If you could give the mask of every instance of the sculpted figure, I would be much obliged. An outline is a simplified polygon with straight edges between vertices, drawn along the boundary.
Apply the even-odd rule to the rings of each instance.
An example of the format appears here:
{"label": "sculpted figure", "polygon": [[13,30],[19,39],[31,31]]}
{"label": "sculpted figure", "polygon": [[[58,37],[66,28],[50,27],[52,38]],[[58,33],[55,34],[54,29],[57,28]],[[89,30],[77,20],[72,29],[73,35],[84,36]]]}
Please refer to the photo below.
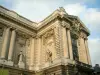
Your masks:
{"label": "sculpted figure", "polygon": [[47,57],[47,62],[52,62],[52,52],[48,49],[46,53]]}
{"label": "sculpted figure", "polygon": [[20,53],[18,56],[18,66],[21,68],[25,68],[25,65],[23,60],[24,56],[21,50]]}

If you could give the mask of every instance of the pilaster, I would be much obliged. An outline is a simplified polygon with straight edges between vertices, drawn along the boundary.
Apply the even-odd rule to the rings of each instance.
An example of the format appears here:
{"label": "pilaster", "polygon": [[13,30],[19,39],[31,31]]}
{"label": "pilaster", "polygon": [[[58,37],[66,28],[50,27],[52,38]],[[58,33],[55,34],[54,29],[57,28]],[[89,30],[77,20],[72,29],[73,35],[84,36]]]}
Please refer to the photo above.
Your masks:
{"label": "pilaster", "polygon": [[29,69],[32,70],[33,70],[34,64],[34,51],[35,47],[34,49],[35,45],[34,47],[35,42],[33,41],[36,39],[32,38],[31,39],[31,45],[30,58],[30,64]]}
{"label": "pilaster", "polygon": [[62,27],[62,32],[63,44],[63,49],[64,53],[63,53],[65,58],[69,58],[68,59],[70,58],[69,54],[70,56],[68,46],[68,40],[67,29],[64,27]]}
{"label": "pilaster", "polygon": [[87,60],[89,65],[92,65],[91,62],[89,51],[88,44],[87,40],[89,39],[85,39],[85,46],[87,54]]}
{"label": "pilaster", "polygon": [[71,36],[69,28],[67,31],[67,36],[68,40],[67,38],[68,42],[68,47],[70,55],[70,59],[74,60],[73,59],[73,54],[72,47]]}

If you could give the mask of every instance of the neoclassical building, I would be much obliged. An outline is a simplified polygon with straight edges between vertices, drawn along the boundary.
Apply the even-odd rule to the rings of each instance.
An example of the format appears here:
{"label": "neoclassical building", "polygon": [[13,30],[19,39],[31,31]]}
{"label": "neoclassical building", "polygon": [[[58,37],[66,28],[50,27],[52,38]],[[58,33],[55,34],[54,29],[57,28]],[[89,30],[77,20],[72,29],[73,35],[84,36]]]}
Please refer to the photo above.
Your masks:
{"label": "neoclassical building", "polygon": [[9,71],[9,75],[92,75],[92,69],[90,57],[89,52],[88,45],[87,40],[88,42],[88,37],[90,33],[88,29],[80,19],[76,16],[70,15],[61,7],[53,12],[52,14],[47,17],[42,21],[38,23],[34,22],[31,21],[27,19],[13,11],[7,9],[1,6],[0,7],[0,68],[6,69]]}

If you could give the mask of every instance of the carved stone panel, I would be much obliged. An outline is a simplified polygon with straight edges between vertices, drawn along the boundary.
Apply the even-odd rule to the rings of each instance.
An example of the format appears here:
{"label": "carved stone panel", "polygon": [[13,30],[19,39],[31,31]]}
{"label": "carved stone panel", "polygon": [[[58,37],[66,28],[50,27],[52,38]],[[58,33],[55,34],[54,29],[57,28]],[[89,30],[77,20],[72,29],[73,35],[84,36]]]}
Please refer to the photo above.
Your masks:
{"label": "carved stone panel", "polygon": [[19,60],[18,61],[18,57],[20,53],[20,51],[22,51],[23,57],[22,59],[25,64],[26,64],[26,43],[27,39],[21,36],[20,37],[17,33],[16,39],[15,48],[13,58],[14,63],[17,65]]}
{"label": "carved stone panel", "polygon": [[47,32],[43,35],[43,45],[45,53],[45,62],[49,62],[53,61],[56,57],[55,43],[54,38],[54,32],[55,31],[51,30]]}

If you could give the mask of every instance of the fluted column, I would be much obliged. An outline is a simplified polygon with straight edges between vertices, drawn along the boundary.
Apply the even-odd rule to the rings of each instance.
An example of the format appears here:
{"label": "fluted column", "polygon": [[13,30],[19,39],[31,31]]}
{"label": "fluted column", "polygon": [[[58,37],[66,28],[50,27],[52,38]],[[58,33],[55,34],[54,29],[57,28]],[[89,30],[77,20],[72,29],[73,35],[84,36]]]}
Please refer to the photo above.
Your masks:
{"label": "fluted column", "polygon": [[91,62],[89,50],[88,46],[87,39],[85,39],[85,45],[87,53],[88,64],[91,65]]}
{"label": "fluted column", "polygon": [[31,41],[31,45],[30,58],[30,65],[29,69],[32,70],[33,70],[34,62],[34,38],[32,38]]}
{"label": "fluted column", "polygon": [[37,60],[35,61],[37,61],[35,70],[39,70],[40,62],[40,58],[41,46],[41,38],[39,36],[37,39],[37,46],[38,44],[37,48],[38,46],[37,51],[37,55],[36,56]]}
{"label": "fluted column", "polygon": [[7,28],[5,32],[4,41],[3,42],[1,54],[1,59],[5,59],[6,57],[6,53],[8,49],[10,37],[10,28]]}
{"label": "fluted column", "polygon": [[68,46],[68,42],[67,31],[65,27],[62,28],[63,36],[63,45],[64,57],[69,58],[69,53]]}
{"label": "fluted column", "polygon": [[8,59],[10,61],[12,61],[13,52],[15,43],[16,34],[15,30],[13,30],[11,35],[10,46],[9,50]]}
{"label": "fluted column", "polygon": [[72,46],[71,39],[70,30],[68,28],[67,32],[67,36],[68,40],[67,38],[68,42],[68,46],[70,57],[70,59],[73,59],[73,55]]}

